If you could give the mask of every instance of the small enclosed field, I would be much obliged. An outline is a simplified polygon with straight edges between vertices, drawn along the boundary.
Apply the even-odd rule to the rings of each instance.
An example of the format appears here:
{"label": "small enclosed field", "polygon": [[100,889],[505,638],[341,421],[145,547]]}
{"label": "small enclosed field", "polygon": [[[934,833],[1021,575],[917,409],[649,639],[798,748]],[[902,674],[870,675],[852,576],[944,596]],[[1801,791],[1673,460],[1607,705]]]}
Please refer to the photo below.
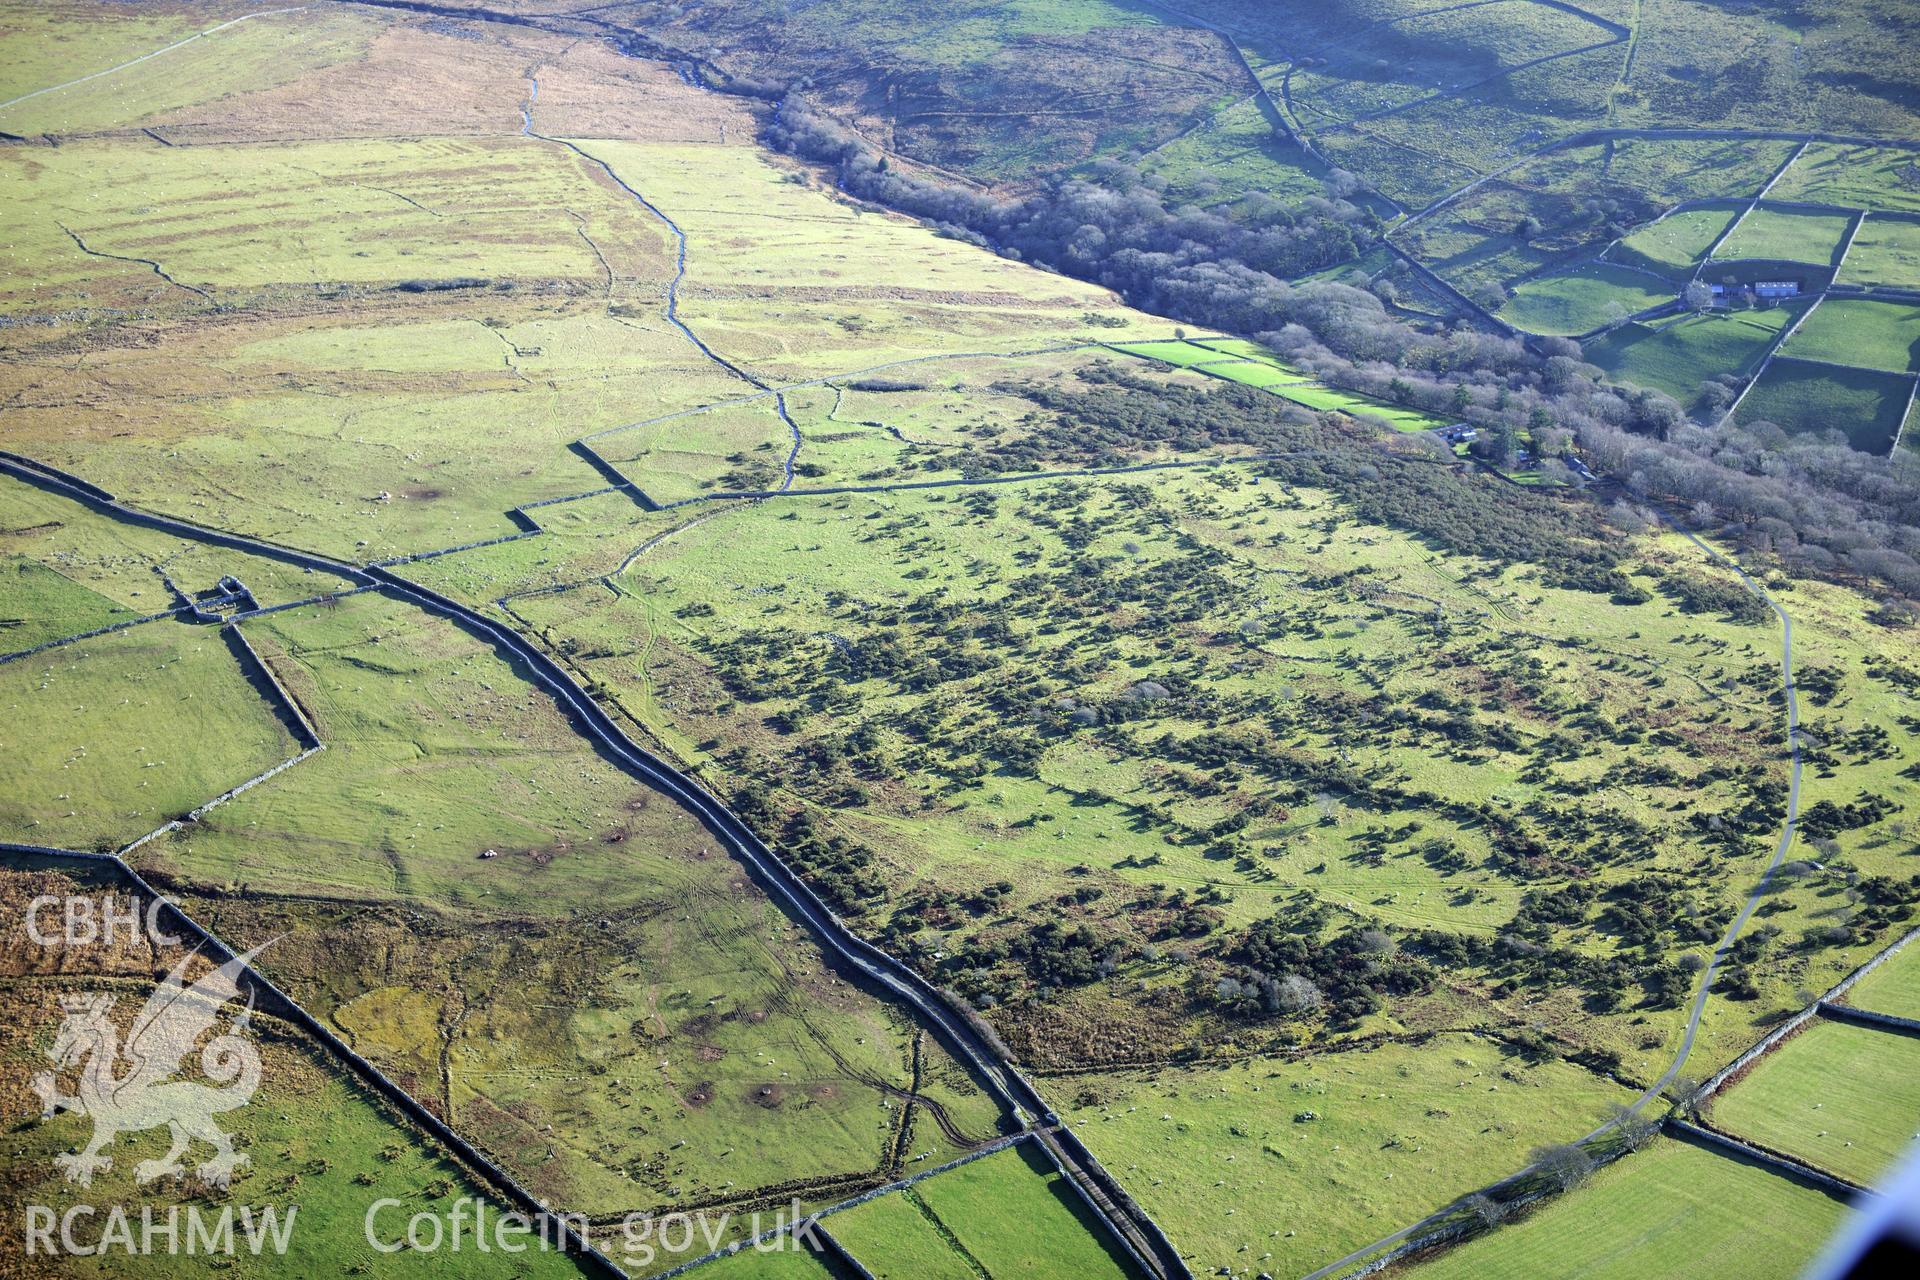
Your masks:
{"label": "small enclosed field", "polygon": [[1845,213],[1783,208],[1763,204],[1748,214],[1715,252],[1716,259],[1759,259],[1833,265],[1850,229],[1851,216]]}
{"label": "small enclosed field", "polygon": [[1133,343],[1116,346],[1115,350],[1165,362],[1219,378],[1257,387],[1317,411],[1335,411],[1379,420],[1399,431],[1434,430],[1448,425],[1447,420],[1419,410],[1402,407],[1353,391],[1327,385],[1285,363],[1257,344],[1244,340],[1204,340]]}
{"label": "small enclosed field", "polygon": [[1896,1162],[1920,1134],[1920,1039],[1892,1031],[1821,1019],[1761,1058],[1746,1075],[1713,1099],[1710,1115],[1716,1127],[1861,1184],[1871,1184]]}
{"label": "small enclosed field", "polygon": [[1912,380],[1906,376],[1786,359],[1776,359],[1738,407],[1736,417],[1740,422],[1771,421],[1793,434],[1813,434],[1831,429],[1841,432],[1855,449],[1885,455],[1897,437],[1911,397]]}
{"label": "small enclosed field", "polygon": [[1920,153],[1896,147],[1818,142],[1810,144],[1769,193],[1777,199],[1816,202],[1878,210],[1920,211],[1920,185],[1913,176]]}
{"label": "small enclosed field", "polygon": [[1078,1280],[1131,1280],[1132,1271],[1106,1244],[1107,1232],[1031,1141],[973,1162],[916,1185],[913,1189],[953,1243],[991,1277],[1032,1277],[1039,1280],[1070,1276]]}
{"label": "small enclosed field", "polygon": [[1920,1019],[1920,945],[1911,944],[1856,984],[1845,996],[1845,1003],[1856,1007],[1897,1016]]}
{"label": "small enclosed field", "polygon": [[977,1280],[979,1273],[917,1193],[910,1189],[885,1195],[825,1219],[826,1228],[878,1280]]}
{"label": "small enclosed field", "polygon": [[0,830],[7,839],[66,847],[111,849],[145,834],[296,753],[300,747],[245,674],[217,628],[163,620],[59,648],[0,667]]}
{"label": "small enclosed field", "polygon": [[1870,215],[1864,222],[1847,254],[1838,277],[1839,283],[1860,285],[1870,288],[1920,289],[1920,218]]}
{"label": "small enclosed field", "polygon": [[1635,230],[1609,249],[1606,256],[1609,260],[1683,277],[1689,269],[1703,259],[1737,214],[1740,206],[1730,203],[1722,203],[1678,211]]}
{"label": "small enclosed field", "polygon": [[1617,381],[1663,391],[1694,412],[1701,408],[1703,383],[1724,374],[1744,375],[1757,365],[1794,313],[1780,308],[1763,311],[1695,314],[1661,322],[1623,326],[1586,345],[1583,357]]}
{"label": "small enclosed field", "polygon": [[1920,372],[1920,303],[1829,296],[1813,312],[1782,347],[1782,355],[1902,373]]}
{"label": "small enclosed field", "polygon": [[1636,313],[1674,300],[1678,288],[1650,275],[1608,262],[1593,262],[1531,278],[1514,287],[1512,299],[1501,312],[1501,317],[1522,329],[1539,334],[1570,335],[1588,332]]}
{"label": "small enclosed field", "polygon": [[1532,1146],[1579,1136],[1603,1122],[1609,1102],[1627,1101],[1627,1093],[1564,1061],[1530,1067],[1496,1042],[1452,1034],[1418,1046],[1396,1045],[1293,1061],[1258,1059],[1231,1066],[1165,1070],[1122,1077],[1086,1076],[1060,1082],[1059,1097],[1084,1099],[1067,1113],[1071,1125],[1120,1182],[1197,1262],[1196,1273],[1249,1262],[1276,1275],[1303,1275],[1442,1206],[1464,1186],[1482,1185],[1521,1169]]}
{"label": "small enclosed field", "polygon": [[1536,1280],[1543,1276],[1567,1274],[1569,1259],[1580,1258],[1582,1280],[1690,1280],[1702,1274],[1701,1259],[1712,1258],[1712,1273],[1761,1280],[1785,1280],[1796,1275],[1847,1215],[1844,1204],[1763,1169],[1684,1143],[1664,1139],[1596,1173],[1589,1184],[1543,1204],[1522,1219],[1446,1251],[1425,1262],[1395,1268],[1391,1274],[1424,1280]]}

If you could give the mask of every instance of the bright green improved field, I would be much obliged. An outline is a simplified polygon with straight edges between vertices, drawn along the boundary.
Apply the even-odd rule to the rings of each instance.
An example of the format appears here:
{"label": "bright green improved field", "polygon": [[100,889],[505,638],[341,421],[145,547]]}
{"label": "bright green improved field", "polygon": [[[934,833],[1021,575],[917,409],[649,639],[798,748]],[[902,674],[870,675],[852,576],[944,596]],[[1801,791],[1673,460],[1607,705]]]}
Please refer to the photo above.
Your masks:
{"label": "bright green improved field", "polygon": [[1824,300],[1782,347],[1782,355],[1881,369],[1893,372],[1920,372],[1920,303],[1834,297]]}
{"label": "bright green improved field", "polygon": [[1920,219],[1874,215],[1867,218],[1849,250],[1838,277],[1841,283],[1911,290],[1920,289]]}
{"label": "bright green improved field", "polygon": [[1512,299],[1501,312],[1502,317],[1523,330],[1543,334],[1568,335],[1586,332],[1674,299],[1675,288],[1650,275],[1606,262],[1595,262],[1529,279],[1515,287]]}
{"label": "bright green improved field", "polygon": [[1750,212],[1714,254],[1717,260],[1745,258],[1779,260],[1831,265],[1849,229],[1850,216],[1844,213],[1778,208],[1763,205]]}
{"label": "bright green improved field", "polygon": [[788,1248],[762,1252],[749,1247],[733,1255],[705,1265],[693,1274],[700,1280],[838,1280],[837,1273],[809,1252]]}
{"label": "bright green improved field", "polygon": [[978,1272],[915,1192],[905,1191],[882,1196],[825,1220],[826,1228],[879,1280],[976,1280]]}
{"label": "bright green improved field", "polygon": [[1775,1048],[1734,1085],[1714,1098],[1709,1115],[1718,1128],[1862,1184],[1872,1184],[1920,1135],[1920,1040],[1902,1033],[1818,1019],[1808,1029]]}
{"label": "bright green improved field", "polygon": [[1913,382],[1905,376],[1784,359],[1776,359],[1740,404],[1736,416],[1742,422],[1770,421],[1793,434],[1817,434],[1830,430],[1839,431],[1856,450],[1883,455],[1890,451],[1908,407]]}
{"label": "bright green improved field", "polygon": [[[1395,1269],[1393,1273],[1423,1280],[1529,1280],[1577,1274],[1583,1280],[1691,1280],[1705,1274],[1739,1276],[1746,1280],[1783,1280],[1796,1275],[1846,1216],[1843,1204],[1767,1171],[1683,1143],[1663,1140],[1598,1172],[1589,1185],[1543,1204],[1522,1220],[1454,1248],[1421,1265]],[[1705,1272],[1702,1259],[1713,1259]]]}
{"label": "bright green improved field", "polygon": [[1856,1007],[1903,1017],[1920,1018],[1920,945],[1911,944],[1858,982],[1845,996],[1845,1003]]}
{"label": "bright green improved field", "polygon": [[1700,261],[1738,212],[1739,206],[1728,203],[1682,210],[1636,230],[1608,251],[1608,259],[1659,271],[1675,273],[1682,278],[1693,265]]}
{"label": "bright green improved field", "polygon": [[1105,1243],[1106,1233],[1049,1162],[1027,1142],[922,1182],[913,1188],[941,1228],[995,1280],[1022,1277],[1046,1280],[1072,1276],[1075,1280],[1129,1280],[1131,1271]]}
{"label": "bright green improved field", "polygon": [[1417,410],[1394,405],[1366,395],[1327,385],[1295,369],[1256,343],[1238,339],[1197,339],[1187,340],[1116,344],[1115,350],[1188,368],[1204,374],[1265,389],[1285,399],[1319,411],[1334,411],[1381,420],[1397,431],[1423,431],[1447,427],[1448,420]]}

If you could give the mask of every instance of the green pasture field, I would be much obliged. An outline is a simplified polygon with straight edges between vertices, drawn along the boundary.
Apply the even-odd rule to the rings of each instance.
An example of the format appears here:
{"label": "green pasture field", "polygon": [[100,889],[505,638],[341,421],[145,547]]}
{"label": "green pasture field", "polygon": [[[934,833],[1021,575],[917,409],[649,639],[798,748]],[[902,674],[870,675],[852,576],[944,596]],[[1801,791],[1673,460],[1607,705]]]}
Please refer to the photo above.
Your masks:
{"label": "green pasture field", "polygon": [[4,749],[0,751],[0,825],[12,840],[83,849],[114,848],[146,833],[301,750],[286,728],[248,680],[214,627],[164,620],[67,646],[0,667],[0,705],[7,709]]}
{"label": "green pasture field", "polygon": [[1705,257],[1706,253],[1739,212],[1739,206],[1727,204],[1682,210],[1635,230],[1606,252],[1607,258],[1682,277]]}
{"label": "green pasture field", "polygon": [[1906,413],[1911,391],[1911,379],[1886,373],[1777,358],[1740,404],[1736,416],[1740,422],[1771,421],[1793,434],[1817,434],[1831,429],[1841,432],[1853,447],[1869,453],[1884,454],[1890,450]]}
{"label": "green pasture field", "polygon": [[1133,1274],[1116,1244],[1108,1245],[1103,1227],[1031,1141],[972,1162],[917,1184],[911,1189],[938,1223],[993,1277],[1042,1277],[1071,1276],[1088,1280],[1125,1280]]}
{"label": "green pasture field", "polygon": [[[444,1275],[446,1258],[409,1251],[378,1253],[366,1238],[366,1215],[379,1198],[399,1201],[376,1216],[375,1228],[383,1243],[403,1238],[410,1215],[425,1212],[446,1221],[456,1201],[464,1201],[470,1231],[474,1199],[484,1198],[490,1226],[507,1209],[388,1105],[347,1077],[302,1033],[256,1013],[249,1037],[262,1057],[262,1086],[249,1104],[219,1117],[249,1159],[226,1194],[211,1193],[195,1178],[135,1186],[135,1164],[162,1156],[168,1144],[164,1130],[122,1134],[108,1150],[114,1164],[85,1192],[68,1184],[52,1161],[55,1154],[84,1146],[93,1123],[70,1112],[43,1123],[21,1124],[10,1160],[15,1176],[1,1201],[20,1214],[26,1204],[46,1205],[59,1213],[76,1204],[124,1206],[138,1235],[143,1208],[164,1224],[169,1207],[191,1205],[210,1218],[233,1205],[236,1248],[220,1272],[239,1277],[314,1275],[355,1267],[395,1275]],[[63,1014],[51,988],[11,983],[0,995],[0,1057],[8,1066],[10,1110],[18,1116],[37,1108],[24,1086],[31,1072],[45,1068],[48,1043]],[[206,1275],[210,1258],[187,1252],[184,1212],[180,1248],[130,1259],[114,1250],[103,1256],[61,1258],[59,1274],[86,1277]],[[575,1277],[583,1273],[564,1254],[539,1248],[532,1237],[521,1238],[531,1246],[517,1256],[478,1253],[466,1238],[460,1274],[487,1277]],[[284,1255],[249,1251],[239,1206],[294,1215]],[[114,1016],[124,1027],[152,988],[119,982],[98,988],[115,999]],[[74,1236],[90,1244],[106,1228],[102,1217],[79,1219]],[[32,1271],[46,1266],[45,1260],[21,1261],[19,1238],[10,1238],[0,1254]],[[190,1167],[211,1152],[197,1143],[186,1156]],[[86,977],[72,974],[65,983],[89,987]]]}
{"label": "green pasture field", "polygon": [[1298,373],[1266,361],[1256,360],[1215,360],[1193,367],[1209,375],[1263,389],[1274,390],[1276,394],[1284,394],[1278,388],[1301,385],[1307,381]]}
{"label": "green pasture field", "polygon": [[1901,1033],[1817,1018],[1811,1026],[1773,1049],[1736,1083],[1713,1098],[1709,1115],[1716,1127],[1864,1185],[1871,1185],[1887,1172],[1920,1134],[1920,1041]]}
{"label": "green pasture field", "polygon": [[1920,218],[1869,215],[1854,240],[1839,273],[1839,283],[1920,291]]}
{"label": "green pasture field", "polygon": [[22,651],[48,641],[143,616],[87,588],[37,560],[15,554],[0,555],[0,614],[0,645],[8,652]]}
{"label": "green pasture field", "polygon": [[1844,997],[1844,1002],[1857,1007],[1904,1017],[1920,1018],[1920,952],[1909,947],[1860,980]]}
{"label": "green pasture field", "polygon": [[131,126],[178,108],[210,102],[231,94],[285,83],[311,70],[353,61],[385,24],[347,7],[255,17],[124,68],[62,88],[55,88],[144,56],[259,8],[242,4],[142,6],[113,13],[110,20],[81,6],[10,1],[0,7],[0,41],[8,51],[0,61],[0,116],[0,129],[19,135],[63,134]]}
{"label": "green pasture field", "polygon": [[1466,1190],[1520,1170],[1534,1145],[1574,1139],[1605,1122],[1610,1104],[1631,1101],[1630,1093],[1567,1063],[1531,1067],[1496,1040],[1446,1034],[1426,1042],[1309,1057],[1071,1077],[1058,1081],[1059,1096],[1079,1099],[1066,1114],[1076,1133],[1183,1250],[1194,1254],[1197,1272],[1248,1265],[1275,1274],[1303,1274],[1435,1210]]}
{"label": "green pasture field", "polygon": [[[599,901],[632,873],[599,840],[612,829],[628,829],[641,846],[684,855],[702,839],[693,821],[599,758],[542,693],[515,676],[489,649],[452,625],[382,595],[345,597],[333,611],[317,607],[274,614],[245,624],[254,646],[306,708],[328,749],[287,774],[211,813],[191,830],[143,849],[153,865],[213,884],[244,882],[259,891],[306,891],[359,899],[407,900],[553,916]],[[490,847],[503,856],[484,865],[477,858]]]}
{"label": "green pasture field", "polygon": [[1744,374],[1756,366],[1798,309],[1773,308],[1748,312],[1712,312],[1643,324],[1629,324],[1585,345],[1582,357],[1619,381],[1662,391],[1694,411],[1701,406],[1701,386],[1707,381],[1725,373]]}
{"label": "green pasture field", "polygon": [[1588,1260],[1580,1274],[1593,1280],[1686,1280],[1699,1274],[1703,1257],[1728,1274],[1783,1280],[1796,1276],[1847,1218],[1846,1205],[1773,1173],[1686,1143],[1663,1139],[1597,1172],[1589,1184],[1539,1205],[1522,1219],[1444,1251],[1428,1260],[1395,1267],[1389,1274],[1431,1280],[1522,1280],[1564,1271],[1570,1257]]}
{"label": "green pasture field", "polygon": [[[1417,410],[1403,408],[1361,394],[1322,384],[1289,366],[1254,343],[1243,340],[1196,339],[1165,342],[1114,344],[1116,350],[1267,390],[1280,397],[1317,410],[1341,412],[1378,419],[1399,431],[1433,430],[1448,425],[1445,420]],[[1244,359],[1222,359],[1222,355]]]}
{"label": "green pasture field", "polygon": [[1359,417],[1381,420],[1397,431],[1421,431],[1437,429],[1448,425],[1446,420],[1418,410],[1406,409],[1337,387],[1283,383],[1268,387],[1274,394],[1318,410],[1343,412]]}
{"label": "green pasture field", "polygon": [[695,1273],[703,1280],[839,1280],[837,1273],[824,1262],[805,1250],[783,1249],[762,1252],[749,1247],[734,1254],[704,1265]]}
{"label": "green pasture field", "polygon": [[821,1220],[828,1231],[848,1249],[877,1280],[977,1280],[978,1273],[956,1249],[916,1194],[905,1191],[885,1195]]}
{"label": "green pasture field", "polygon": [[1782,355],[1899,372],[1920,373],[1920,303],[1887,301],[1831,296],[1820,303],[1782,347]]}
{"label": "green pasture field", "polygon": [[1920,154],[1895,147],[1813,142],[1769,194],[1780,199],[1824,203],[1877,210],[1920,212],[1920,190],[1908,174]]}
{"label": "green pasture field", "polygon": [[1514,287],[1512,300],[1500,311],[1501,317],[1521,328],[1536,333],[1568,335],[1585,332],[1673,299],[1675,289],[1654,278],[1605,262],[1594,262],[1528,279]]}
{"label": "green pasture field", "polygon": [[[1223,345],[1215,340],[1202,338],[1132,342],[1112,344],[1114,349],[1123,353],[1161,361],[1181,367],[1218,362],[1222,355],[1253,355],[1251,350],[1242,350],[1237,346]],[[1256,344],[1244,343],[1244,347],[1251,348]]]}
{"label": "green pasture field", "polygon": [[1852,218],[1848,214],[1784,208],[1762,203],[1748,214],[1715,252],[1716,260],[1759,259],[1834,265],[1840,248],[1845,242]]}
{"label": "green pasture field", "polygon": [[1265,361],[1282,368],[1286,367],[1279,357],[1260,344],[1251,340],[1235,338],[1198,338],[1189,341],[1224,354]]}

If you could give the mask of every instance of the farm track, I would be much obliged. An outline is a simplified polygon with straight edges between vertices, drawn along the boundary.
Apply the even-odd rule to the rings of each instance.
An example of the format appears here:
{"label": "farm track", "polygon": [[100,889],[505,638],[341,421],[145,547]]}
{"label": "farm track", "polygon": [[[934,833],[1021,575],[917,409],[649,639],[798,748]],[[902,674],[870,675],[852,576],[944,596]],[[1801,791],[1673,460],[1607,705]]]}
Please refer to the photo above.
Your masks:
{"label": "farm track", "polygon": [[[379,566],[360,567],[308,552],[143,511],[75,475],[17,455],[0,452],[0,471],[118,519],[337,576],[448,619],[501,653],[528,681],[545,689],[577,728],[629,774],[683,805],[752,873],[773,900],[797,918],[840,966],[905,1006],[936,1033],[961,1062],[973,1070],[1023,1127],[1058,1121],[1055,1112],[1029,1080],[991,1048],[983,1033],[908,965],[855,935],[792,869],[738,817],[692,777],[643,748],[547,654],[518,633],[433,590],[416,585]],[[1127,1203],[1112,1178],[1070,1133],[1045,1145],[1066,1176],[1144,1273],[1159,1280],[1191,1276],[1172,1243],[1142,1210],[1119,1208]],[[389,1087],[437,1126],[436,1134],[520,1200],[527,1195],[512,1178],[388,1080]],[[313,1026],[333,1046],[375,1078],[386,1079],[316,1021]],[[147,883],[117,857],[112,860],[149,893]]]}

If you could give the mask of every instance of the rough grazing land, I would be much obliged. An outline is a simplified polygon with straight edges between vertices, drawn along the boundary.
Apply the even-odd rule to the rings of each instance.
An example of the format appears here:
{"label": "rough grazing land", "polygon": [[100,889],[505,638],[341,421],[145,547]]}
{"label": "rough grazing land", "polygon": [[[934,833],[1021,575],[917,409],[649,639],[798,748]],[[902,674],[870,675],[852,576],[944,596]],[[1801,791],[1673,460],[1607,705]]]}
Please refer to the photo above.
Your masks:
{"label": "rough grazing land", "polygon": [[[1688,0],[1439,7],[1408,0],[1188,0],[1191,12],[1120,3],[489,5],[468,11],[0,1],[0,431],[7,449],[73,471],[140,508],[337,558],[316,568],[166,532],[0,477],[0,652],[132,624],[0,665],[0,839],[116,849],[320,740],[326,749],[128,854],[136,868],[260,965],[317,1019],[541,1199],[610,1222],[636,1210],[759,1210],[832,1204],[979,1149],[1017,1122],[890,994],[857,982],[692,815],[599,752],[520,662],[395,590],[350,590],[376,562],[520,633],[638,743],[727,805],[848,924],[968,1010],[1198,1270],[1301,1276],[1590,1131],[1672,1069],[1703,1076],[1912,925],[1918,638],[1899,603],[1753,560],[1753,578],[1632,510],[1663,478],[1624,474],[1583,496],[1552,403],[1514,409],[1483,470],[1431,433],[1506,390],[1407,386],[1372,348],[1343,373],[1311,340],[1326,298],[1446,323],[1418,339],[1448,371],[1520,352],[1480,327],[1573,336],[1676,301],[1695,269],[1870,286],[1916,288],[1912,154],[1804,133],[1920,134],[1891,18],[1871,5],[1737,13]],[[1555,1276],[1571,1247],[1604,1276],[1790,1271],[1839,1219],[1835,1203],[1724,1157],[1662,1140],[1427,1270]],[[236,1193],[298,1197],[318,1229],[283,1274],[404,1269],[344,1235],[379,1193],[430,1209],[478,1184],[263,1013],[270,1081],[239,1132],[255,1163]],[[1028,1142],[829,1220],[876,1276],[1124,1275],[1108,1231]],[[1729,1128],[1863,1178],[1914,1128],[1907,1067],[1882,1034],[1823,1024],[1790,1043],[1717,1104]],[[1832,295],[1740,403],[1738,417],[1887,454],[1910,400],[1911,306]],[[1524,366],[1620,416],[1662,418],[1662,402],[1588,387],[1593,376],[1669,394],[1703,422],[1724,411],[1799,309],[1740,309],[1635,323]],[[996,211],[1074,180],[1090,220],[1045,252],[996,252],[942,213],[920,221],[854,199],[852,174],[761,148],[806,107],[853,129],[894,174],[959,185]],[[1215,214],[1291,284],[1242,333],[1188,332],[1056,267],[1191,254],[1190,291],[1242,287],[1204,263]],[[24,1067],[51,1044],[57,977],[131,1002],[155,977],[143,952],[0,969],[1,1056]],[[21,1172],[0,1199],[64,1193],[48,1160],[83,1130],[73,1115],[13,1130]],[[232,574],[270,611],[232,624],[149,619]],[[828,1264],[793,1252],[727,1258],[696,1275],[821,1279]],[[1797,845],[1762,894],[1799,762]],[[1783,705],[1779,615],[1792,616],[1796,741]],[[0,871],[8,905],[55,879],[39,866]],[[1755,910],[1703,993],[1704,966],[1747,906]],[[1897,967],[1858,994],[1906,1007]],[[19,1070],[0,1109],[31,1116]]]}

